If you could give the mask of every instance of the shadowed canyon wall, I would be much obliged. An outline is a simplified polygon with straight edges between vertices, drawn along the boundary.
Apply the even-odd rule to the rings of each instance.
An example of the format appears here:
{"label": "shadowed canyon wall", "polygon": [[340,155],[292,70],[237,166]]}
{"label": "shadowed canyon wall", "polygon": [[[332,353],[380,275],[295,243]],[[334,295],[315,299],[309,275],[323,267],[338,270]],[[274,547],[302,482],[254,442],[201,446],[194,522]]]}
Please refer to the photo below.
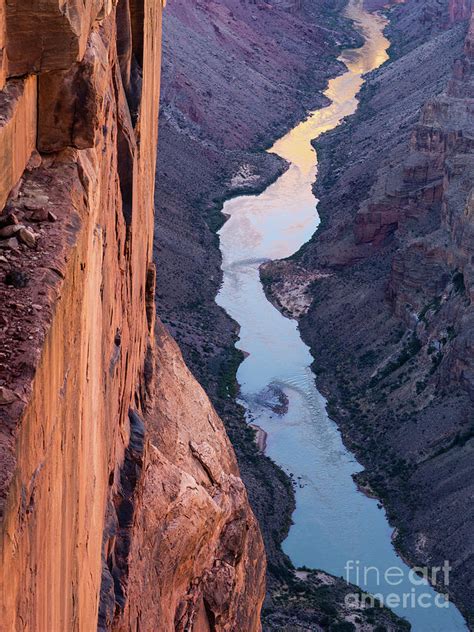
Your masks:
{"label": "shadowed canyon wall", "polygon": [[154,316],[155,271],[152,261],[154,187],[160,79],[162,0],[56,0],[0,1],[0,167],[0,455],[1,629],[6,631],[119,630],[257,630],[264,589],[265,558],[261,538],[225,430],[207,398],[185,366],[179,351]]}

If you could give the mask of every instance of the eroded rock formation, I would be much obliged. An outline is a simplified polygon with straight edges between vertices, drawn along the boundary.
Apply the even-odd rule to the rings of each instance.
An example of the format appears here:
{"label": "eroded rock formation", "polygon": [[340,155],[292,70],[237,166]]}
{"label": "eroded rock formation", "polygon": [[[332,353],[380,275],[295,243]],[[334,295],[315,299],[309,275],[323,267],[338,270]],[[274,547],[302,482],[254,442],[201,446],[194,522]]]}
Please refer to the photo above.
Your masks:
{"label": "eroded rock formation", "polygon": [[116,630],[258,630],[265,564],[261,540],[226,433],[211,405],[186,368],[177,349],[154,319],[155,272],[152,262],[153,206],[160,70],[162,3],[158,0],[49,0],[42,2],[0,1],[1,92],[0,101],[0,390],[1,628],[9,631]]}
{"label": "eroded rock formation", "polygon": [[[121,558],[130,541],[129,558],[135,561],[125,576],[127,599],[118,630],[155,630],[159,621],[159,629],[183,632],[190,630],[260,630],[260,605],[264,590],[265,554],[255,519],[249,510],[245,488],[241,480],[232,448],[222,424],[203,390],[196,382],[184,363],[179,348],[159,322],[156,328],[156,346],[149,352],[142,410],[144,426],[135,412],[135,440],[128,448],[122,473],[126,480],[119,498],[115,498],[108,517],[107,563],[113,578],[122,576],[124,563]],[[143,475],[132,493],[127,495],[126,490],[134,480],[137,470],[143,470]],[[143,447],[142,434],[146,427],[150,443]],[[124,523],[130,527],[131,540],[124,531]],[[143,599],[143,591],[145,586],[152,588]]]}

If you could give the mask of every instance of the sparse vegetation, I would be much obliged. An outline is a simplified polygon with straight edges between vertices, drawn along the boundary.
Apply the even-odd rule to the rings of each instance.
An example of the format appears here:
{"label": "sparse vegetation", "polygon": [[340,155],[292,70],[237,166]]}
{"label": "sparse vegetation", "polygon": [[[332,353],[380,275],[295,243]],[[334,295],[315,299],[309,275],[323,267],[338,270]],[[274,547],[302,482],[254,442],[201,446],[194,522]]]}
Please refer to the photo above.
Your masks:
{"label": "sparse vegetation", "polygon": [[441,297],[437,296],[430,301],[421,311],[418,315],[418,319],[422,322],[426,323],[428,314],[431,310],[435,315],[439,311],[441,304]]}
{"label": "sparse vegetation", "polygon": [[244,358],[243,352],[235,348],[229,351],[228,356],[225,362],[223,362],[219,370],[218,379],[218,386],[217,388],[219,397],[236,397],[238,393],[239,388],[236,376],[237,370]]}
{"label": "sparse vegetation", "polygon": [[412,359],[422,349],[422,344],[414,331],[409,340],[405,345],[397,358],[389,362],[377,375],[373,377],[369,385],[372,387],[399,369]]}

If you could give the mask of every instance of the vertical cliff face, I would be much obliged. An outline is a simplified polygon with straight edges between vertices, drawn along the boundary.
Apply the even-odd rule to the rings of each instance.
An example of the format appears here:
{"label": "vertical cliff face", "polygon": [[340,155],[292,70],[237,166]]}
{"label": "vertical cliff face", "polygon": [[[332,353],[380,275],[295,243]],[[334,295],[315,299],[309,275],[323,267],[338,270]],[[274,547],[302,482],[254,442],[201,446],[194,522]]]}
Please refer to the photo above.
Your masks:
{"label": "vertical cliff face", "polygon": [[188,629],[192,622],[197,630],[258,629],[265,565],[260,537],[223,426],[165,334],[154,335],[155,274],[152,262],[153,206],[160,64],[162,3],[158,0],[55,0],[26,2],[0,2],[0,44],[2,89],[0,93],[0,405],[1,618],[5,630],[124,630]]}

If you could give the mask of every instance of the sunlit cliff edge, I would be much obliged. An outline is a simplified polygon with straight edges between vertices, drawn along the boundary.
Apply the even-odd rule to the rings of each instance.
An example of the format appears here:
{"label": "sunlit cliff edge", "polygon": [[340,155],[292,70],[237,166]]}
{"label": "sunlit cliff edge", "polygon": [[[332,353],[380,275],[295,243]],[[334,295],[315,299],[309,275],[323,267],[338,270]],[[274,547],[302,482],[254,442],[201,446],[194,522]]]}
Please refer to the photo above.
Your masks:
{"label": "sunlit cliff edge", "polygon": [[152,261],[153,203],[158,114],[162,5],[158,0],[31,0],[0,1],[0,283],[0,392],[1,630],[59,631],[64,630],[260,630],[259,615],[264,592],[265,558],[261,539],[225,430],[207,398],[185,366],[179,350],[154,316],[155,273]]}

